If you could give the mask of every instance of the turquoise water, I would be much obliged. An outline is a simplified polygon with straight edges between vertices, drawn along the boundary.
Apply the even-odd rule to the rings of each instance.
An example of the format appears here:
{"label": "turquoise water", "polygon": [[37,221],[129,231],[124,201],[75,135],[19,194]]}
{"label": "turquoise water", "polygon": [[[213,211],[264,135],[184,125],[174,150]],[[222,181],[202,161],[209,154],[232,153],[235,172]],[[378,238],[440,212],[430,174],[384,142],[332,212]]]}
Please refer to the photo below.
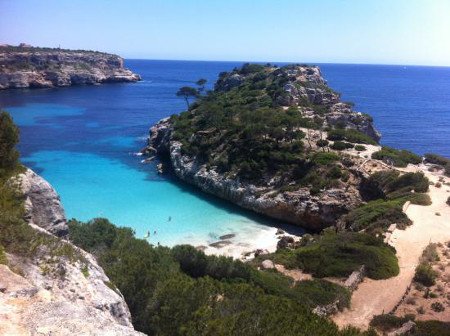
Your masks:
{"label": "turquoise water", "polygon": [[[118,225],[132,227],[139,238],[150,230],[151,242],[172,245],[178,243],[204,244],[216,241],[221,234],[236,233],[240,242],[248,241],[269,230],[269,225],[283,224],[263,218],[207,195],[170,177],[156,174],[156,161],[149,164],[141,164],[142,157],[134,155],[145,145],[149,127],[162,118],[185,109],[184,101],[174,95],[180,86],[191,85],[199,78],[206,78],[210,89],[219,72],[233,69],[241,63],[220,62],[145,61],[134,60],[127,62],[129,67],[142,76],[143,82],[33,90],[0,91],[0,108],[10,111],[21,130],[21,142],[19,146],[23,162],[45,177],[59,192],[68,217],[86,220],[96,217],[106,217]],[[450,156],[448,137],[450,133],[450,69],[446,68],[324,64],[320,66],[331,87],[343,93],[343,99],[354,101],[358,110],[372,114],[383,136],[382,143],[405,148],[421,153],[431,151]],[[289,225],[283,228],[293,230]]]}
{"label": "turquoise water", "polygon": [[[95,217],[106,217],[115,223],[134,228],[138,237],[142,237],[149,229],[151,233],[150,242],[171,245],[186,242],[200,244],[219,240],[219,236],[232,232],[248,235],[255,230],[266,229],[249,216],[245,216],[234,209],[230,209],[199,197],[196,193],[182,185],[162,180],[153,180],[156,171],[150,169],[149,173],[133,169],[118,161],[105,158],[94,154],[60,151],[40,151],[22,160],[25,164],[29,163],[42,170],[45,176],[55,184],[62,198],[68,216],[85,221]],[[156,229],[157,235],[152,234]]]}

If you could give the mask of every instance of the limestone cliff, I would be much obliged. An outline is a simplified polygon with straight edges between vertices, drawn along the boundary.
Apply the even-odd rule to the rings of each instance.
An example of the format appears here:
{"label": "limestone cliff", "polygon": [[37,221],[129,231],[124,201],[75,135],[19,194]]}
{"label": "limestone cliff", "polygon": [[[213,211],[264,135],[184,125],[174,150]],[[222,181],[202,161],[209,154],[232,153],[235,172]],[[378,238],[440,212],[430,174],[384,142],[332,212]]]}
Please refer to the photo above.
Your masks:
{"label": "limestone cliff", "polygon": [[25,198],[27,219],[29,223],[39,234],[39,238],[35,238],[29,244],[41,243],[29,257],[7,254],[8,266],[0,265],[0,334],[29,335],[142,335],[133,329],[130,313],[122,295],[111,283],[93,256],[65,240],[56,237],[52,233],[60,235],[67,233],[67,226],[58,195],[47,182],[29,169],[11,182],[17,183],[24,193]]}
{"label": "limestone cliff", "polygon": [[140,80],[140,76],[123,67],[123,59],[116,55],[90,51],[56,49],[46,48],[20,47],[2,46],[0,49],[0,89],[17,88],[41,88],[56,87],[76,85],[88,85],[112,82],[134,82]]}

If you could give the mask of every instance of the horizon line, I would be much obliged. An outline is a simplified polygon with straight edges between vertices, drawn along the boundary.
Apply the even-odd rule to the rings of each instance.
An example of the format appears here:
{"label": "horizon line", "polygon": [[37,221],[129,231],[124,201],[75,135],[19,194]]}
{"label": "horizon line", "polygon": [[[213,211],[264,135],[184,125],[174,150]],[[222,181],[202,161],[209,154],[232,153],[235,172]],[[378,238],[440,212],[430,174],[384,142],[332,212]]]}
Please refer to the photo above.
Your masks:
{"label": "horizon line", "polygon": [[450,65],[441,65],[419,64],[413,64],[391,63],[382,63],[346,62],[318,62],[296,61],[253,61],[245,60],[247,61],[237,60],[219,60],[185,59],[172,59],[150,58],[130,58],[119,56],[126,60],[133,60],[156,61],[183,62],[196,62],[237,63],[252,63],[265,64],[269,63],[273,65],[277,65],[277,63],[288,64],[299,64],[314,65],[318,64],[341,65],[359,65],[382,66],[392,66],[415,67],[431,67],[450,68]]}

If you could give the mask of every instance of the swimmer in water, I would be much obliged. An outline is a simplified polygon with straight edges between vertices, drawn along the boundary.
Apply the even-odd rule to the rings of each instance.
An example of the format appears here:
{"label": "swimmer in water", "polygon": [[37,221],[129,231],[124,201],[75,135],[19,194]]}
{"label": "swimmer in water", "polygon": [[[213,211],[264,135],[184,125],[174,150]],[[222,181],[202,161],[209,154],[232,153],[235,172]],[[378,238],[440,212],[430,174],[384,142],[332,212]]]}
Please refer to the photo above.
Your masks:
{"label": "swimmer in water", "polygon": [[148,239],[150,236],[150,232],[148,229],[146,236],[145,234],[144,239]]}
{"label": "swimmer in water", "polygon": [[169,216],[168,221],[170,222],[172,218],[173,217]]}

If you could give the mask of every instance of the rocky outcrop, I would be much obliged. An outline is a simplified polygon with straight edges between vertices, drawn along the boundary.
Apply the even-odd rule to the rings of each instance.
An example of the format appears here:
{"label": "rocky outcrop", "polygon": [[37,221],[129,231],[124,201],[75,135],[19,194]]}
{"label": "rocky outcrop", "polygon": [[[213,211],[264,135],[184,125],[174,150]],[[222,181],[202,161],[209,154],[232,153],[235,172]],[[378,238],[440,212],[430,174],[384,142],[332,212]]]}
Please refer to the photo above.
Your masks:
{"label": "rocky outcrop", "polygon": [[16,181],[25,198],[25,215],[28,221],[36,225],[57,236],[64,236],[68,234],[68,229],[65,214],[59,196],[49,183],[31,170],[27,169],[24,173],[19,175],[16,179]]}
{"label": "rocky outcrop", "polygon": [[299,190],[282,192],[270,185],[261,187],[220,174],[213,168],[198,164],[195,159],[181,153],[181,142],[171,141],[170,135],[172,128],[169,119],[164,119],[151,128],[149,142],[149,148],[157,149],[158,154],[167,157],[174,172],[181,180],[194,185],[206,192],[232,202],[242,207],[273,218],[302,226],[308,229],[317,231],[336,224],[337,219],[361,203],[358,187],[358,183],[348,183],[347,188],[336,188],[325,190],[317,195],[312,195],[309,188],[300,188]]}
{"label": "rocky outcrop", "polygon": [[19,88],[41,88],[56,87],[76,85],[88,85],[112,82],[134,82],[140,80],[140,76],[123,67],[123,59],[116,55],[90,51],[68,50],[59,49],[24,47],[14,47],[6,46],[0,48],[0,89]]}
{"label": "rocky outcrop", "polygon": [[110,283],[108,278],[93,256],[63,239],[54,236],[67,234],[67,226],[63,210],[58,196],[50,184],[29,169],[17,178],[13,179],[10,183],[17,183],[25,195],[26,211],[26,219],[37,232],[36,237],[30,244],[33,252],[28,258],[7,254],[9,267],[0,264],[0,334],[37,335],[143,335],[133,329],[129,310],[121,293]]}

